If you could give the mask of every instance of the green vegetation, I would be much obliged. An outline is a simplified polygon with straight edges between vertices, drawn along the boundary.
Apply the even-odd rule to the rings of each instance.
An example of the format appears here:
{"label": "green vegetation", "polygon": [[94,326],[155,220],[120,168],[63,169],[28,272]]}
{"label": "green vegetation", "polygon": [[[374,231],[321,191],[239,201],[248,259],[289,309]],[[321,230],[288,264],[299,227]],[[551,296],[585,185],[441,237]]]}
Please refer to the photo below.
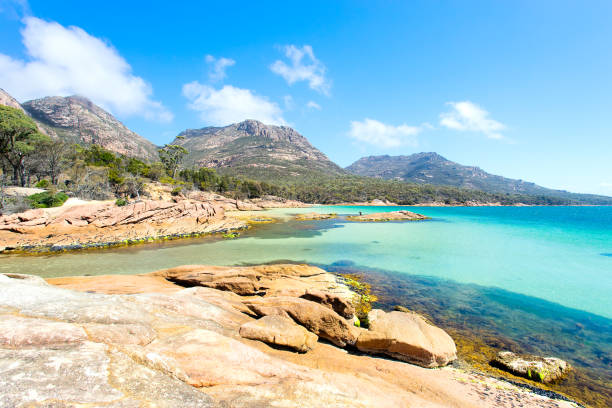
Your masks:
{"label": "green vegetation", "polygon": [[37,127],[33,120],[22,111],[18,109],[2,105],[0,105],[0,159],[11,167],[13,172],[13,185],[25,186],[27,181],[26,172],[26,163],[35,153],[39,144],[46,142],[50,139],[39,132]]}
{"label": "green vegetation", "polygon": [[121,207],[127,205],[129,203],[127,199],[123,198],[119,198],[115,201],[115,205]]}
{"label": "green vegetation", "polygon": [[27,197],[32,207],[37,208],[44,208],[57,207],[62,205],[68,199],[68,195],[62,192],[58,192],[54,194],[50,192],[46,191],[44,192],[38,193],[31,195]]}
{"label": "green vegetation", "polygon": [[368,328],[369,326],[369,320],[368,315],[372,308],[372,304],[378,300],[378,299],[375,295],[371,294],[371,285],[362,281],[360,275],[350,274],[342,274],[343,278],[345,279],[345,283],[354,293],[352,300],[353,305],[355,309],[355,314],[357,318],[355,325],[359,327]]}
{"label": "green vegetation", "polygon": [[44,179],[43,179],[39,181],[35,184],[35,187],[40,188],[48,188],[50,184],[48,180]]}
{"label": "green vegetation", "polygon": [[[167,172],[172,178],[176,178],[176,173],[185,156],[188,154],[188,151],[182,146],[175,144],[165,144],[162,148],[158,150],[160,159],[165,167]],[[180,140],[184,139],[183,135],[176,138]]]}
{"label": "green vegetation", "polygon": [[237,232],[230,232],[222,235],[223,238],[228,239],[235,239],[239,237],[241,235]]}
{"label": "green vegetation", "polygon": [[6,204],[3,187],[8,184],[8,174],[12,175],[12,185],[36,186],[74,193],[76,197],[91,199],[139,198],[146,184],[155,180],[172,186],[171,194],[177,196],[195,189],[216,192],[235,199],[253,199],[270,195],[309,203],[334,204],[345,202],[367,202],[375,199],[386,200],[402,205],[410,205],[433,202],[451,205],[463,205],[471,203],[499,203],[505,205],[520,203],[538,205],[561,205],[591,203],[612,205],[612,199],[578,196],[524,195],[505,193],[494,193],[449,186],[438,186],[351,175],[344,172],[304,141],[299,142],[311,151],[314,160],[299,157],[295,160],[289,161],[271,156],[269,150],[281,148],[290,153],[296,148],[286,140],[272,142],[264,136],[239,137],[218,151],[219,157],[234,157],[242,149],[246,153],[236,164],[216,169],[196,166],[187,168],[182,165],[195,139],[179,137],[175,143],[167,145],[158,150],[160,161],[150,162],[114,153],[96,145],[84,146],[53,140],[39,133],[35,123],[20,110],[0,105],[0,207]]}

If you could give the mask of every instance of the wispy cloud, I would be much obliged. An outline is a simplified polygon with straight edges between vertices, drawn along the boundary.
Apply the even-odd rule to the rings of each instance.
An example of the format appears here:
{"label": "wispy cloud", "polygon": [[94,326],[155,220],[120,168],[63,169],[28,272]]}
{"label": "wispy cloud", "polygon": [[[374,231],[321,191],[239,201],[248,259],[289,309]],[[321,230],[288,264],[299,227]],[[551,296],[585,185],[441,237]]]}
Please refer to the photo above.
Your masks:
{"label": "wispy cloud", "polygon": [[0,54],[0,84],[20,101],[47,96],[62,96],[81,94],[114,113],[142,116],[146,118],[166,122],[172,121],[173,116],[160,102],[152,99],[152,86],[142,78],[133,74],[131,66],[127,62],[112,46],[100,39],[90,35],[81,28],[73,26],[65,27],[55,22],[49,22],[33,17],[28,17],[23,20],[25,25],[21,33],[29,60],[14,59],[7,55]]}
{"label": "wispy cloud", "polygon": [[295,107],[295,102],[292,96],[290,95],[285,95],[283,98],[285,110],[289,111],[294,109]]}
{"label": "wispy cloud", "polygon": [[404,145],[414,146],[419,145],[416,137],[421,131],[423,127],[411,126],[404,124],[396,126],[383,123],[373,119],[366,118],[362,121],[351,121],[350,125],[349,136],[358,141],[381,147],[398,147]]}
{"label": "wispy cloud", "polygon": [[3,14],[14,20],[19,20],[27,16],[31,15],[31,11],[28,0],[0,0],[0,14]]}
{"label": "wispy cloud", "polygon": [[234,65],[235,65],[235,60],[228,58],[220,57],[222,58],[216,58],[211,55],[206,55],[205,59],[209,67],[209,80],[212,82],[217,82],[222,80],[227,77],[226,69]]}
{"label": "wispy cloud", "polygon": [[289,60],[289,64],[280,60],[275,61],[270,67],[273,72],[283,77],[287,82],[290,85],[300,81],[307,81],[310,88],[325,95],[329,95],[331,83],[326,77],[326,68],[323,63],[316,58],[311,45],[305,45],[300,48],[294,45],[288,45],[283,48],[285,55]]}
{"label": "wispy cloud", "polygon": [[230,85],[226,85],[219,89],[194,81],[183,86],[182,93],[190,102],[188,107],[200,113],[200,118],[205,122],[212,125],[225,125],[242,121],[246,119],[255,119],[265,123],[281,125],[286,123],[283,117],[281,107],[262,96],[256,95],[252,90],[239,88]]}
{"label": "wispy cloud", "polygon": [[317,103],[311,100],[310,102],[309,100],[306,106],[307,106],[307,108],[315,110],[321,110],[321,106]]}
{"label": "wispy cloud", "polygon": [[500,132],[506,129],[505,125],[491,118],[488,112],[479,106],[469,101],[464,101],[460,102],[450,102],[447,104],[451,107],[451,111],[440,114],[440,125],[450,129],[461,131],[469,131],[481,133],[487,137],[493,139],[502,139],[503,135]]}

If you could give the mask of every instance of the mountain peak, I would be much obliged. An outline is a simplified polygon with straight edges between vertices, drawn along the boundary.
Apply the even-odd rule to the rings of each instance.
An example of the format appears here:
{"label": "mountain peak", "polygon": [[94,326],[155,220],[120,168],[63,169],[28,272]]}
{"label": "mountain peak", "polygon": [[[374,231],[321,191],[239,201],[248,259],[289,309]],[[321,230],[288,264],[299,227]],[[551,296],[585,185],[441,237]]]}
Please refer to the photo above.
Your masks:
{"label": "mountain peak", "polygon": [[25,102],[22,106],[46,131],[52,137],[62,139],[72,143],[77,143],[86,145],[95,144],[120,154],[154,160],[157,156],[157,148],[150,142],[126,127],[111,114],[95,104],[87,98],[79,95],[73,95],[68,97],[54,96],[46,97]]}
{"label": "mountain peak", "polygon": [[262,179],[274,179],[280,176],[304,176],[315,172],[339,174],[343,173],[342,169],[332,162],[321,152],[309,143],[307,139],[292,128],[285,126],[267,125],[259,121],[250,119],[223,127],[207,127],[199,129],[188,129],[180,133],[185,139],[175,139],[174,144],[182,145],[190,152],[186,159],[187,164],[217,168],[221,169],[231,167],[234,171],[247,176],[258,177]]}

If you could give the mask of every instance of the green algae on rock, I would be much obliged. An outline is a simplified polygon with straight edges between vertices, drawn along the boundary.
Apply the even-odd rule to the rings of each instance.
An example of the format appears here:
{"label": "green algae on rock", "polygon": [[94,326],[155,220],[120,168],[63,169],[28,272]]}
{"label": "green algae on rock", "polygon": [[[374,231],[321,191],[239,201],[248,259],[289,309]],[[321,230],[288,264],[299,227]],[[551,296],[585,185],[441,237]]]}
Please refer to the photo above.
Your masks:
{"label": "green algae on rock", "polygon": [[546,383],[552,382],[560,379],[566,375],[571,370],[571,366],[565,361],[558,358],[550,357],[528,356],[521,356],[509,351],[500,351],[490,364],[494,366],[519,376],[539,382]]}

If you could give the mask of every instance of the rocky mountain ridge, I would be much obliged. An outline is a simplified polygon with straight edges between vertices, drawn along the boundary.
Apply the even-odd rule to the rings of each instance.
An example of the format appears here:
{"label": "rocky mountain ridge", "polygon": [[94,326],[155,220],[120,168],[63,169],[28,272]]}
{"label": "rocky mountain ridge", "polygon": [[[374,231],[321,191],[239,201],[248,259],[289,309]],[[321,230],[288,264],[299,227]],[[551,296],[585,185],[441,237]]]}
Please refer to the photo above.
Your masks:
{"label": "rocky mountain ridge", "polygon": [[32,100],[20,104],[17,100],[4,90],[0,88],[0,105],[4,105],[19,109],[33,118],[42,133],[46,134],[53,138],[64,140],[70,143],[76,143],[87,145],[95,144],[111,151],[129,156],[152,160],[157,160],[157,147],[151,142],[129,129],[108,112],[96,105],[88,99],[77,95],[65,97],[55,96]]}
{"label": "rocky mountain ridge", "polygon": [[23,108],[44,128],[51,137],[63,139],[69,142],[88,145],[96,144],[114,152],[140,158],[153,159],[157,158],[157,149],[154,144],[129,129],[109,113],[82,96],[75,95],[66,97],[53,96],[29,101],[22,104]]}
{"label": "rocky mountain ridge", "polygon": [[296,177],[305,176],[315,173],[334,174],[342,174],[343,170],[330,160],[327,156],[310,144],[306,138],[290,127],[267,125],[255,120],[245,120],[245,121],[223,127],[207,127],[199,129],[188,129],[180,133],[173,143],[181,145],[189,150],[189,154],[186,159],[186,164],[217,168],[221,170],[225,168],[232,168],[233,172],[249,176],[253,176],[263,179],[271,179],[290,176]]}
{"label": "rocky mountain ridge", "polygon": [[449,160],[434,152],[423,152],[410,155],[391,156],[386,155],[362,157],[344,170],[356,175],[424,184],[443,185],[495,193],[519,194],[543,196],[580,200],[585,199],[589,200],[602,201],[602,204],[612,204],[612,199],[608,197],[586,194],[576,194],[561,190],[556,190],[543,187],[534,183],[491,174],[475,166],[466,166]]}

